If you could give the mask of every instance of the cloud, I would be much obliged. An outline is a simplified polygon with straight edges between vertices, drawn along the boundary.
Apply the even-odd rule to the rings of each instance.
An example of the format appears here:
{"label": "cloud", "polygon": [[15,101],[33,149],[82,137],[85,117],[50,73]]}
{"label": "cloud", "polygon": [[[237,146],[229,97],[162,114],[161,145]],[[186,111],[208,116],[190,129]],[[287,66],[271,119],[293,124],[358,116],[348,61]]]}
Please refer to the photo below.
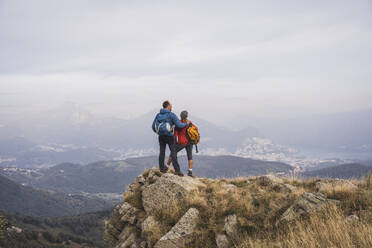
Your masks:
{"label": "cloud", "polygon": [[[372,34],[370,29],[372,18],[370,1],[313,1],[309,2],[287,1],[237,1],[233,3],[224,1],[108,1],[18,1],[2,0],[0,6],[0,91],[15,91],[23,96],[0,99],[3,104],[13,104],[17,102],[32,102],[37,108],[70,100],[84,104],[91,102],[102,102],[102,107],[94,106],[101,111],[126,116],[153,109],[155,104],[166,98],[174,99],[183,106],[208,114],[213,119],[221,110],[229,114],[272,112],[277,108],[289,109],[294,106],[309,111],[336,111],[371,107],[372,87],[370,83],[372,76],[371,52]],[[127,106],[136,106],[141,110],[134,110]]]}

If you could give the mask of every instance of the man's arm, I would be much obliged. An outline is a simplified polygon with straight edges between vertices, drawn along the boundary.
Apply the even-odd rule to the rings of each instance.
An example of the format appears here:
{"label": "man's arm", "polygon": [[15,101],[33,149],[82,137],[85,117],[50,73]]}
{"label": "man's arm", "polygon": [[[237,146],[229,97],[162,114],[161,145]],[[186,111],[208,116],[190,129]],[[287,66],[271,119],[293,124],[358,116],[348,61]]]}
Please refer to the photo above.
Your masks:
{"label": "man's arm", "polygon": [[177,128],[182,128],[186,127],[187,123],[182,123],[174,113],[171,113],[171,118],[173,122]]}

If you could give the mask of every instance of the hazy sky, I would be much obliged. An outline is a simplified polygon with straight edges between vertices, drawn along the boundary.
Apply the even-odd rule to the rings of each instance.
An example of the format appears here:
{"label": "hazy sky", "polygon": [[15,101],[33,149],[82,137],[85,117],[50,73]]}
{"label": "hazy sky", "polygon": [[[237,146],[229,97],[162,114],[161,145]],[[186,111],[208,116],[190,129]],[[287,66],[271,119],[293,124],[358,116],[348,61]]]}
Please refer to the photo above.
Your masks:
{"label": "hazy sky", "polygon": [[192,113],[213,120],[219,120],[240,114],[249,115],[263,115],[334,112],[372,108],[372,2],[355,0],[314,1],[154,1],[126,0],[116,1],[70,0],[58,1],[0,0],[0,111],[1,115],[37,111],[60,105],[67,101],[73,101],[95,113],[127,117],[138,115],[159,107],[164,99],[170,99],[177,110],[187,109]]}

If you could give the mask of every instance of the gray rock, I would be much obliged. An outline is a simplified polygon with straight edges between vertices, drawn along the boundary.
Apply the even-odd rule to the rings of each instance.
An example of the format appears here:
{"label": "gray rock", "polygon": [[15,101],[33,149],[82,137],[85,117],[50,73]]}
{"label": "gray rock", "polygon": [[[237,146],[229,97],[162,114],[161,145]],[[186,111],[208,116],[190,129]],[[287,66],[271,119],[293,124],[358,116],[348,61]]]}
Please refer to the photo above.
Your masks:
{"label": "gray rock", "polygon": [[354,222],[359,221],[359,217],[355,215],[351,215],[346,218],[347,222]]}
{"label": "gray rock", "polygon": [[137,219],[137,215],[139,211],[138,209],[132,206],[128,203],[127,202],[123,202],[123,203],[119,210],[119,214],[121,215],[121,222],[123,223],[127,222],[133,225],[135,224]]}
{"label": "gray rock", "polygon": [[142,224],[141,228],[142,232],[149,232],[153,230],[155,229],[153,228],[158,228],[160,225],[155,219],[153,216],[148,216],[142,223]]}
{"label": "gray rock", "polygon": [[296,189],[296,187],[292,185],[288,184],[277,184],[278,188],[279,186],[279,191],[285,193],[293,193]]}
{"label": "gray rock", "polygon": [[138,220],[138,214],[140,210],[134,207],[130,203],[124,202],[116,206],[111,216],[110,221],[105,224],[104,238],[110,245],[115,245],[118,243],[120,244],[115,247],[130,247],[135,241],[131,240],[137,236],[132,236],[133,232],[136,228],[135,225]]}
{"label": "gray rock", "polygon": [[136,178],[135,182],[141,185],[144,185],[146,182],[146,180],[142,174],[140,175]]}
{"label": "gray rock", "polygon": [[136,241],[136,237],[135,233],[131,233],[129,237],[118,247],[123,248],[131,248],[131,247]]}
{"label": "gray rock", "polygon": [[111,245],[113,245],[117,243],[119,239],[120,234],[120,230],[119,230],[116,228],[110,223],[105,223],[104,240],[106,241]]}
{"label": "gray rock", "polygon": [[216,238],[216,243],[218,248],[229,248],[230,246],[229,240],[228,239],[226,235],[222,234],[218,234]]}
{"label": "gray rock", "polygon": [[226,184],[225,186],[226,190],[230,193],[236,192],[237,188],[237,186],[232,184]]}
{"label": "gray rock", "polygon": [[128,224],[127,227],[126,225],[120,234],[119,239],[119,240],[124,241],[129,237],[132,231],[132,229]]}
{"label": "gray rock", "polygon": [[317,194],[307,193],[303,193],[295,202],[293,205],[284,212],[280,220],[281,221],[290,221],[296,219],[302,215],[312,213],[320,210],[329,204],[338,202],[336,201],[327,199],[324,195],[319,193]]}
{"label": "gray rock", "polygon": [[277,177],[273,175],[264,175],[266,176],[261,176],[257,178],[257,181],[260,186],[270,186],[277,183],[283,183],[283,181],[282,179]]}
{"label": "gray rock", "polygon": [[142,241],[139,245],[140,248],[146,248],[147,246],[147,242],[146,241]]}
{"label": "gray rock", "polygon": [[156,182],[147,186],[143,187],[142,194],[142,198],[143,206],[146,212],[146,213],[150,214],[166,205],[167,205],[173,202],[178,202],[190,195],[197,193],[199,186],[205,186],[199,179],[190,177],[180,177],[170,173],[166,173],[161,177],[156,180]]}
{"label": "gray rock", "polygon": [[161,178],[157,175],[158,169],[154,167],[150,169],[148,174],[147,177],[146,182],[148,183],[152,182],[150,183],[154,183],[158,178]]}
{"label": "gray rock", "polygon": [[238,220],[236,215],[234,214],[235,215],[230,215],[225,218],[225,221],[224,230],[229,237],[232,238],[236,238],[238,231]]}
{"label": "gray rock", "polygon": [[188,245],[195,237],[195,231],[199,215],[199,211],[194,208],[190,208],[183,216],[173,228],[156,243],[154,247],[157,248],[179,248],[188,247]]}

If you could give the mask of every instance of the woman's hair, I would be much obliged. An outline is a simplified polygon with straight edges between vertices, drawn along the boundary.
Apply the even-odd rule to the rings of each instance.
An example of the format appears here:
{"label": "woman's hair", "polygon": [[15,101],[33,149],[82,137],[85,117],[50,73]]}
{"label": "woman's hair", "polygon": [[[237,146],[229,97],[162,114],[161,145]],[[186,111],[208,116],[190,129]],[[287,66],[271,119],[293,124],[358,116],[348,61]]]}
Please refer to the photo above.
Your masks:
{"label": "woman's hair", "polygon": [[188,112],[185,110],[181,112],[180,116],[182,120],[183,120],[187,119],[188,115]]}

